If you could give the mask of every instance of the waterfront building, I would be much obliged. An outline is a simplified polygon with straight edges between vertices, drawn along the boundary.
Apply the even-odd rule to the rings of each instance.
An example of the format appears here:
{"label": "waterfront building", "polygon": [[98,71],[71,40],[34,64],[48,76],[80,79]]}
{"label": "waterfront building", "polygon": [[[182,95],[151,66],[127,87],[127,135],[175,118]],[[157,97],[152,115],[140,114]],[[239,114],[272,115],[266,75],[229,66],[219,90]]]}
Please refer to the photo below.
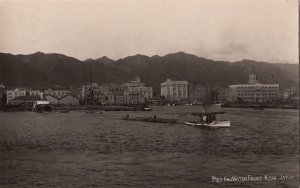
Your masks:
{"label": "waterfront building", "polygon": [[255,74],[250,74],[248,84],[242,84],[230,85],[229,88],[229,95],[227,99],[228,102],[237,102],[256,103],[264,103],[277,102],[279,99],[279,84],[263,84],[259,83],[257,78]]}
{"label": "waterfront building", "polygon": [[9,89],[6,89],[6,93],[7,99],[6,103],[7,103],[11,100],[17,97],[22,96],[26,96],[26,90],[22,88],[13,88]]}
{"label": "waterfront building", "polygon": [[295,87],[290,87],[285,89],[284,89],[280,91],[280,99],[283,100],[288,100],[292,99],[296,96],[298,96],[298,89]]}
{"label": "waterfront building", "polygon": [[125,104],[140,104],[144,103],[146,99],[145,98],[141,93],[133,93],[126,88],[115,88],[117,89],[112,89],[109,93],[109,98],[108,96],[109,102],[109,103],[114,104],[124,105]]}
{"label": "waterfront building", "polygon": [[49,101],[43,100],[40,99],[40,96],[32,95],[28,95],[24,96],[19,96],[14,98],[7,103],[9,105],[16,105],[18,109],[23,110],[33,110],[37,104],[49,105]]}
{"label": "waterfront building", "polygon": [[30,89],[29,91],[29,95],[32,96],[41,96],[42,92],[43,94],[43,89]]}
{"label": "waterfront building", "polygon": [[83,101],[85,101],[86,104],[95,104],[100,103],[102,104],[108,102],[109,89],[116,88],[116,86],[115,84],[111,84],[109,83],[105,84],[91,83],[93,84],[85,85],[82,88],[82,92],[81,96]]}
{"label": "waterfront building", "polygon": [[161,83],[160,87],[161,89],[161,96],[163,96],[167,99],[176,100],[188,99],[188,82],[186,81],[172,81],[171,79],[167,79],[165,82]]}
{"label": "waterfront building", "polygon": [[215,94],[213,101],[219,103],[226,103],[229,97],[229,89],[227,88],[217,88],[214,90]]}
{"label": "waterfront building", "polygon": [[121,87],[127,89],[127,92],[129,92],[129,94],[133,96],[137,96],[139,95],[146,99],[147,100],[153,98],[153,91],[152,87],[147,87],[146,88],[145,83],[141,82],[141,79],[137,76],[135,80],[128,82],[123,83],[122,82]]}
{"label": "waterfront building", "polygon": [[71,94],[71,92],[70,88],[61,87],[57,86],[55,86],[50,88],[49,88],[45,90],[44,91],[44,95],[51,95],[57,97],[55,98],[60,98],[67,95]]}
{"label": "waterfront building", "polygon": [[20,108],[28,110],[32,110],[35,102],[40,100],[40,97],[38,96],[18,96],[14,98],[8,101],[10,102],[6,103],[9,105],[19,105],[20,107]]}
{"label": "waterfront building", "polygon": [[2,84],[0,84],[0,109],[1,111],[3,107],[6,103],[7,102],[5,90],[5,86]]}
{"label": "waterfront building", "polygon": [[96,102],[101,103],[106,103],[108,99],[108,94],[110,87],[109,85],[101,85],[103,84],[99,85],[98,87],[93,87],[93,97]]}
{"label": "waterfront building", "polygon": [[127,103],[132,104],[142,104],[146,101],[145,100],[144,96],[138,93],[128,93],[130,94],[126,95],[127,99],[126,97]]}
{"label": "waterfront building", "polygon": [[53,95],[46,95],[44,98],[47,102],[48,100],[51,105],[79,105],[79,100],[78,98],[74,96],[69,94],[70,95],[66,95],[60,98],[57,97]]}
{"label": "waterfront building", "polygon": [[194,103],[202,103],[209,102],[211,97],[210,93],[210,89],[207,85],[201,84],[190,84],[189,87],[188,96],[189,100],[193,102]]}
{"label": "waterfront building", "polygon": [[64,96],[62,98],[58,99],[58,104],[63,105],[79,105],[79,99],[76,97],[72,95],[68,95]]}
{"label": "waterfront building", "polygon": [[141,82],[140,78],[138,76],[136,79],[132,81],[119,84],[103,84],[99,85],[96,83],[94,83],[90,85],[83,86],[82,93],[83,97],[82,97],[89,104],[101,103],[120,104],[138,104],[143,103],[147,100],[152,98],[153,96],[153,92],[152,87],[147,87],[146,88],[145,83]]}
{"label": "waterfront building", "polygon": [[116,89],[111,89],[109,92],[108,96],[108,100],[110,104],[125,104],[125,100],[124,89],[122,88],[114,88]]}
{"label": "waterfront building", "polygon": [[50,94],[44,96],[45,101],[46,100],[50,102],[49,103],[53,105],[57,105],[59,101],[58,98],[52,95],[48,95]]}

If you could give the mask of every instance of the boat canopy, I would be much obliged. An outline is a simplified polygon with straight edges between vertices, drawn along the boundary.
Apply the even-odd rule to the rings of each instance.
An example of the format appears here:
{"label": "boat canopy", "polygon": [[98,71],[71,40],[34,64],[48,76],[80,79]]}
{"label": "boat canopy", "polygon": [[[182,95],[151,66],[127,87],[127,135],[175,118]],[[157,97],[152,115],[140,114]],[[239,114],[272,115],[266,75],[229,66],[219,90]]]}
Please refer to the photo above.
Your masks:
{"label": "boat canopy", "polygon": [[218,114],[222,114],[226,113],[223,111],[219,111],[221,112],[210,112],[196,113],[191,113],[192,115],[197,116],[209,116]]}

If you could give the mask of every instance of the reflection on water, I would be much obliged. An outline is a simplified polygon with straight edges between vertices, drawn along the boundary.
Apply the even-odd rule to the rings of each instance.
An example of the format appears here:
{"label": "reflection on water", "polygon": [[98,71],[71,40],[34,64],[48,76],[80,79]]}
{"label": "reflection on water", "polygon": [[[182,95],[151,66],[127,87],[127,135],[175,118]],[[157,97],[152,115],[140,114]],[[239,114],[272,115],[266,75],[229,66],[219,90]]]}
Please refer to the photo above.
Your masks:
{"label": "reflection on water", "polygon": [[[0,187],[106,187],[146,187],[202,187],[265,187],[298,187],[298,143],[299,137],[298,110],[267,109],[260,111],[249,109],[222,109],[228,113],[220,115],[220,119],[227,119],[231,121],[231,128],[214,130],[194,128],[183,124],[168,125],[164,124],[124,121],[120,119],[128,114],[132,117],[156,115],[160,117],[177,119],[181,122],[192,119],[191,112],[201,111],[201,107],[191,106],[187,107],[153,107],[153,112],[105,112],[101,115],[97,114],[87,114],[83,112],[71,112],[67,114],[39,114],[31,112],[0,113]],[[212,176],[220,177],[229,176],[262,176],[267,175],[280,177],[280,174],[296,176],[291,180],[282,181],[243,182],[219,183],[212,182]]]}

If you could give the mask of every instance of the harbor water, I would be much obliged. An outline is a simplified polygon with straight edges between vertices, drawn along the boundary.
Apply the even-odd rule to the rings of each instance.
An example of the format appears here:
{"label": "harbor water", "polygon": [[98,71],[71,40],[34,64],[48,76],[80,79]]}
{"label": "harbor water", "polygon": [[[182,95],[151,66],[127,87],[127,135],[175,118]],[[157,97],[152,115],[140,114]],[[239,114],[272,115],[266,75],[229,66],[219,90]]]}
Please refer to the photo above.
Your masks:
{"label": "harbor water", "polygon": [[[183,106],[165,107],[154,107],[152,112],[104,112],[100,114],[88,114],[82,111],[72,111],[68,113],[60,113],[46,114],[30,112],[16,112],[12,113],[0,112],[0,188],[29,187],[206,187],[299,187],[299,127],[298,110],[269,109],[262,110],[229,108],[221,109],[227,112],[218,116],[220,120],[231,120],[231,127],[226,129],[205,129],[184,125],[183,121],[195,118],[189,113],[202,111],[201,106]],[[155,115],[160,118],[170,118],[179,120],[177,124],[166,124],[128,121],[120,120],[128,114],[131,117],[143,117]],[[225,179],[234,177],[238,179]]]}

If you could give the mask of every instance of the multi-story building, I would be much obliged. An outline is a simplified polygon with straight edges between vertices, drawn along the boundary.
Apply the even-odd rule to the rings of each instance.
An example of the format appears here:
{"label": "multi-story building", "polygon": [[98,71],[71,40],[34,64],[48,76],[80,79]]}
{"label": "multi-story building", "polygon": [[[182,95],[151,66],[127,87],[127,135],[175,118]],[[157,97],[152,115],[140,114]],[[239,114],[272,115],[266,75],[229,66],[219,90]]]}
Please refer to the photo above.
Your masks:
{"label": "multi-story building", "polygon": [[87,104],[106,103],[108,100],[109,91],[112,89],[116,88],[116,85],[114,84],[103,84],[93,83],[89,85],[84,85],[82,88],[82,98],[86,103]]}
{"label": "multi-story building", "polygon": [[128,90],[128,88],[115,88],[117,89],[112,89],[109,93],[109,98],[108,96],[109,102],[109,103],[114,104],[121,104],[119,105],[128,104],[143,104],[145,101],[145,99],[143,95],[139,93],[133,93]]}
{"label": "multi-story building", "polygon": [[229,88],[229,95],[227,100],[230,102],[238,102],[257,103],[262,103],[277,102],[279,99],[279,84],[263,84],[259,83],[257,78],[255,74],[250,74],[249,76],[249,80],[248,84],[244,84],[230,85]]}
{"label": "multi-story building", "polygon": [[210,93],[210,89],[207,85],[201,84],[190,84],[188,94],[189,100],[195,103],[204,103],[210,101],[211,97]]}
{"label": "multi-story building", "polygon": [[50,95],[54,96],[58,98],[65,97],[63,96],[70,95],[71,93],[71,92],[70,88],[58,87],[53,87],[49,88],[45,90],[44,89],[44,94],[46,95]]}
{"label": "multi-story building", "polygon": [[171,79],[167,79],[166,82],[161,83],[161,87],[160,85],[161,91],[161,96],[163,96],[167,99],[176,100],[188,99],[188,82],[186,81],[172,81]]}
{"label": "multi-story building", "polygon": [[43,94],[43,89],[30,89],[29,91],[29,95],[32,96],[41,96],[42,92]]}
{"label": "multi-story building", "polygon": [[6,103],[7,103],[11,100],[17,97],[22,96],[26,96],[26,90],[23,88],[13,88],[9,89],[6,89],[6,93],[7,99]]}
{"label": "multi-story building", "polygon": [[112,89],[109,91],[108,98],[109,103],[114,104],[124,104],[125,102],[125,100],[124,89],[120,88],[114,88],[116,89]]}
{"label": "multi-story building", "polygon": [[282,89],[280,92],[280,99],[283,100],[288,100],[293,98],[293,97],[298,95],[298,89],[295,87],[288,87],[290,88]]}
{"label": "multi-story building", "polygon": [[85,103],[86,104],[109,103],[116,104],[127,104],[125,103],[132,104],[141,103],[148,99],[152,98],[153,94],[152,87],[147,87],[146,88],[145,83],[141,82],[140,78],[138,76],[136,79],[132,81],[119,84],[114,84],[116,83],[110,84],[111,83],[101,84],[93,83],[89,85],[84,85],[82,88],[82,99]]}
{"label": "multi-story building", "polygon": [[108,91],[106,90],[105,89],[105,94],[107,97],[109,103],[116,104],[139,104],[143,103],[147,100],[152,98],[153,96],[153,92],[152,87],[147,87],[146,88],[145,83],[141,82],[140,78],[138,76],[135,80],[128,82],[123,83],[118,86],[114,85],[114,87],[107,87]]}
{"label": "multi-story building", "polygon": [[121,87],[127,89],[127,90],[129,93],[129,94],[137,96],[138,95],[140,95],[147,100],[148,99],[153,98],[153,91],[152,87],[147,87],[146,88],[145,83],[141,82],[140,78],[137,76],[138,77],[134,80],[129,82],[123,83],[122,82]]}
{"label": "multi-story building", "polygon": [[6,103],[7,101],[6,97],[5,86],[2,84],[0,84],[0,111],[1,111],[3,107]]}
{"label": "multi-story building", "polygon": [[219,103],[226,103],[229,97],[229,89],[227,88],[217,88],[214,90],[215,94],[213,101]]}
{"label": "multi-story building", "polygon": [[69,88],[55,87],[51,87],[53,88],[43,89],[30,89],[18,88],[6,89],[7,103],[11,100],[17,97],[22,96],[36,96],[42,99],[44,97],[42,96],[50,95],[54,96],[57,98],[61,98],[63,97],[71,94],[71,90]]}

